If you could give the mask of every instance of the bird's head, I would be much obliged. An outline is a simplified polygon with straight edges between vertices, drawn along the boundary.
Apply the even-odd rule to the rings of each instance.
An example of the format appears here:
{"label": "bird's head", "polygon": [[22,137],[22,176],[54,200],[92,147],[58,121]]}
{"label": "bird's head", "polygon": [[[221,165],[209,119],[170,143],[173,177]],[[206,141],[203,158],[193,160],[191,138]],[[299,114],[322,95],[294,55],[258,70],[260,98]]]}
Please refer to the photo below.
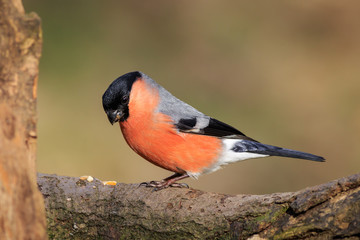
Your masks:
{"label": "bird's head", "polygon": [[142,77],[141,73],[137,71],[131,72],[123,75],[113,81],[105,92],[102,97],[102,101],[104,110],[111,124],[119,121],[121,122],[126,120],[129,116],[129,110],[128,105],[130,100],[130,96],[131,88],[133,84],[137,79]]}

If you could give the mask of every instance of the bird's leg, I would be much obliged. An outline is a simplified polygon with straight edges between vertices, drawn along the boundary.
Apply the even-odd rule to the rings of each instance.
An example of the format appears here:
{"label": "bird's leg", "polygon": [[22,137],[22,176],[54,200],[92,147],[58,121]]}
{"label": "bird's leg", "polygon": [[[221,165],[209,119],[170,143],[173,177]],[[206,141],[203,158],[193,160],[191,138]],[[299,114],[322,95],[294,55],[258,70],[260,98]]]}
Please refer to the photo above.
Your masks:
{"label": "bird's leg", "polygon": [[190,176],[186,173],[182,174],[180,173],[176,173],[160,181],[156,181],[144,182],[140,184],[140,186],[145,185],[143,186],[149,187],[153,187],[154,189],[154,191],[156,191],[169,187],[180,187],[178,188],[186,187],[188,188],[189,187],[187,184],[183,183],[177,183],[175,182],[188,177]]}

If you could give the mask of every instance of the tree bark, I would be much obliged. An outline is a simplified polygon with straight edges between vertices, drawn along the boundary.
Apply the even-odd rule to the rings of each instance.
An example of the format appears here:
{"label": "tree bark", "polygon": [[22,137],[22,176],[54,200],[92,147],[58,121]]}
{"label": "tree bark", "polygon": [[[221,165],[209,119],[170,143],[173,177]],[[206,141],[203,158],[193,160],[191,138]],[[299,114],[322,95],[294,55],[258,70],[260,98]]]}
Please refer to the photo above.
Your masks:
{"label": "tree bark", "polygon": [[38,65],[42,46],[40,19],[36,14],[25,14],[22,4],[20,0],[0,0],[0,239],[46,239],[46,225],[43,198],[36,185],[35,157],[36,151],[36,96],[38,72]]}
{"label": "tree bark", "polygon": [[208,239],[331,239],[337,238],[344,239],[358,239],[360,235],[360,173],[354,175],[317,186],[311,187],[292,193],[277,193],[265,195],[229,195],[203,192],[199,190],[171,188],[154,192],[151,188],[147,188],[134,184],[127,184],[105,185],[97,179],[91,180],[42,174],[38,174],[38,185],[45,198],[45,202],[49,237],[56,239]]}

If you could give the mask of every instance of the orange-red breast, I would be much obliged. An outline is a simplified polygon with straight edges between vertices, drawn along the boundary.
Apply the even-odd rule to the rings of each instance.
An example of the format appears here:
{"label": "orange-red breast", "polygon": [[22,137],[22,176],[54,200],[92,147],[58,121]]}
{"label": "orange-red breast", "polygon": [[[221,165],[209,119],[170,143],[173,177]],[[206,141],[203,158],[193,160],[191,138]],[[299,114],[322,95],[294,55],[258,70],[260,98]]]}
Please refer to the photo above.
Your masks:
{"label": "orange-red breast", "polygon": [[149,77],[141,72],[135,71],[123,75],[112,82],[102,97],[104,109],[111,124],[119,121],[122,133],[129,146],[137,153],[151,163],[175,173],[175,174],[161,181],[152,181],[144,184],[148,187],[153,187],[157,190],[172,186],[185,186],[174,182],[190,176],[196,178],[202,174],[218,170],[222,165],[253,158],[276,156],[296,158],[322,162],[325,158],[307,153],[264,144],[248,137],[238,130],[231,126],[206,115],[175,97]]}

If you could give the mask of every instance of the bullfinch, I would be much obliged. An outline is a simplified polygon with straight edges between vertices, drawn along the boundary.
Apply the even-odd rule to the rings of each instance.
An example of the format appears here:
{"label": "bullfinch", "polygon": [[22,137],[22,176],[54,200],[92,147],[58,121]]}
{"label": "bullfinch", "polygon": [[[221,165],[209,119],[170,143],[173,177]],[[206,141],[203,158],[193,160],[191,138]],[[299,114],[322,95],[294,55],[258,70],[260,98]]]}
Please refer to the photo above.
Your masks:
{"label": "bullfinch", "polygon": [[188,185],[175,182],[188,177],[198,178],[202,174],[213,172],[228,164],[249,159],[272,156],[288,157],[321,162],[325,161],[323,157],[307,153],[264,144],[253,139],[231,126],[204,114],[193,107],[175,97],[152,79],[140,71],[135,71],[123,75],[112,82],[102,97],[103,107],[111,124],[119,122],[122,133],[128,145],[139,155],[150,162],[174,173],[173,175],[160,181],[154,181],[142,183],[144,185],[158,190],[170,187],[182,187]]}

